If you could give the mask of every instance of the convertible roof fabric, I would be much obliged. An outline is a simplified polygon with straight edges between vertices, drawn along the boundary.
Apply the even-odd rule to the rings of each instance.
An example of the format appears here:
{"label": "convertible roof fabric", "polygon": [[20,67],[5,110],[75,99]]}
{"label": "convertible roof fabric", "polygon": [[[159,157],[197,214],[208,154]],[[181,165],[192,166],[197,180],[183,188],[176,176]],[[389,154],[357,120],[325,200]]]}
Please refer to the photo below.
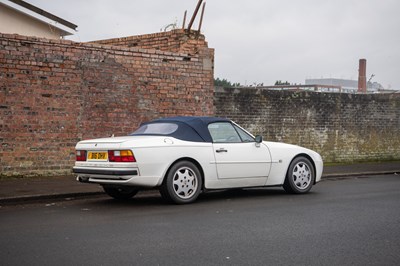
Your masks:
{"label": "convertible roof fabric", "polygon": [[[149,122],[144,123],[141,125],[145,125],[153,123],[174,123],[178,125],[178,129],[174,132],[168,135],[175,138],[187,141],[200,142],[213,142],[207,126],[211,123],[220,122],[231,122],[229,119],[216,117],[211,117],[189,116],[179,116],[177,117],[173,117],[157,119]],[[134,132],[133,135],[137,135]]]}

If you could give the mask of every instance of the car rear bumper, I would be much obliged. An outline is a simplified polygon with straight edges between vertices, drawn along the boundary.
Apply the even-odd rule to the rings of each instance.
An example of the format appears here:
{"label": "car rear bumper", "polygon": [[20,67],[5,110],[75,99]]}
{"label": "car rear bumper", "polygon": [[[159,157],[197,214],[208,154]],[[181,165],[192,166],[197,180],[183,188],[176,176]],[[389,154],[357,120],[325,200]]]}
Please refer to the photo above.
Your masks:
{"label": "car rear bumper", "polygon": [[106,169],[108,170],[100,169],[87,169],[77,168],[73,168],[73,173],[78,174],[84,174],[103,175],[109,175],[114,176],[112,175],[125,176],[134,176],[138,175],[138,170],[126,169],[127,170],[115,169]]}
{"label": "car rear bumper", "polygon": [[125,185],[132,186],[151,187],[155,187],[161,185],[161,177],[140,176],[138,168],[129,168],[125,169],[117,168],[94,168],[76,167],[76,165],[73,169],[73,173],[77,174],[77,180],[84,183],[94,183],[102,185]]}

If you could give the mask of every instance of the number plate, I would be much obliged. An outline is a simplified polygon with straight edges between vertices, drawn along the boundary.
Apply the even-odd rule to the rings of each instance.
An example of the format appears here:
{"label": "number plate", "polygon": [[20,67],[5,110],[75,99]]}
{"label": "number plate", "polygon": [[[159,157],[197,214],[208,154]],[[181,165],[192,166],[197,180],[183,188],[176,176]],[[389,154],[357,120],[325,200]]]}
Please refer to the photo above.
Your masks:
{"label": "number plate", "polygon": [[108,159],[108,154],[109,153],[101,151],[103,152],[88,152],[88,160],[93,161],[107,161]]}

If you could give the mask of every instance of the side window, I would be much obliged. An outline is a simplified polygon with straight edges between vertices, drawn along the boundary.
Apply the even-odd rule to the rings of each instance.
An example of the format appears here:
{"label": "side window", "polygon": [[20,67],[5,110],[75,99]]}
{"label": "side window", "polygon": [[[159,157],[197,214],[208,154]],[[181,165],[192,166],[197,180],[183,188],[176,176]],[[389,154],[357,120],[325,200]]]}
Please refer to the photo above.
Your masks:
{"label": "side window", "polygon": [[243,142],[254,142],[254,138],[246,132],[240,128],[235,125],[236,126],[234,126],[236,130],[240,136]]}
{"label": "side window", "polygon": [[217,123],[213,123],[208,125],[208,127],[209,131],[214,143],[235,143],[242,142],[237,132],[231,123],[223,122],[219,122]]}

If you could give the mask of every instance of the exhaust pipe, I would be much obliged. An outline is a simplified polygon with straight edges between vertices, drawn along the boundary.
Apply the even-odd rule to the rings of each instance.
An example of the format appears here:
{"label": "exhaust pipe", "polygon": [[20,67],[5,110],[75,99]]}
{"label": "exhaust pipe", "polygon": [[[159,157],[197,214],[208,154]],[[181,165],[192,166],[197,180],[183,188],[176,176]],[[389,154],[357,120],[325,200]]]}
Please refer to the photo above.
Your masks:
{"label": "exhaust pipe", "polygon": [[89,177],[87,176],[78,176],[78,178],[77,178],[79,182],[86,183],[90,182],[89,181]]}

